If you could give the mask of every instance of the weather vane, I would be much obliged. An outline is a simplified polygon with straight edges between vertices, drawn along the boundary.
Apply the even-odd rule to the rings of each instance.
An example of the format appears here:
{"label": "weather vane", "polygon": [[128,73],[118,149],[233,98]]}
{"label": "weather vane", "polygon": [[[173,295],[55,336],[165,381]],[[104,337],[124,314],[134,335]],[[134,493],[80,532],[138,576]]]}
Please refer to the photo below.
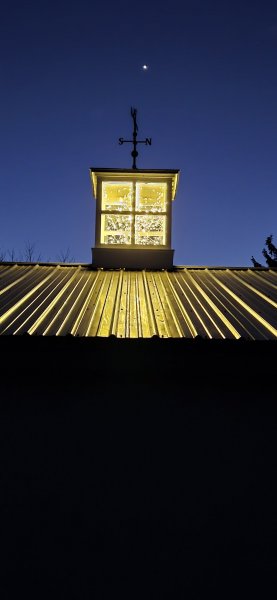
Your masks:
{"label": "weather vane", "polygon": [[119,137],[119,144],[121,145],[124,143],[133,143],[133,149],[131,153],[131,155],[133,158],[133,163],[132,168],[136,170],[136,159],[138,155],[137,148],[136,150],[137,144],[140,144],[151,145],[152,141],[151,137],[144,140],[137,140],[137,136],[138,128],[136,118],[137,113],[137,109],[132,107],[131,108],[131,114],[133,121],[134,125],[133,134],[133,139],[131,140],[125,140],[121,137],[120,139]]}

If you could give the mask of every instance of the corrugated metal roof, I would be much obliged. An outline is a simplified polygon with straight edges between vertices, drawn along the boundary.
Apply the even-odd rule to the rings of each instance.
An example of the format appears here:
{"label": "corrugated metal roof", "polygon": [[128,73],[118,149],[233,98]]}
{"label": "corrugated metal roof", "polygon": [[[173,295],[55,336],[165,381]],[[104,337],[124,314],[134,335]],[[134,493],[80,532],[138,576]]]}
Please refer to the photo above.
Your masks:
{"label": "corrugated metal roof", "polygon": [[171,271],[94,270],[88,265],[0,263],[0,335],[19,335],[64,336],[70,334],[74,336],[97,336],[106,337],[113,335],[122,338],[146,338],[154,336],[169,338],[193,338],[197,336],[212,339],[239,339],[260,340],[277,338],[277,269],[189,267],[177,267]]}

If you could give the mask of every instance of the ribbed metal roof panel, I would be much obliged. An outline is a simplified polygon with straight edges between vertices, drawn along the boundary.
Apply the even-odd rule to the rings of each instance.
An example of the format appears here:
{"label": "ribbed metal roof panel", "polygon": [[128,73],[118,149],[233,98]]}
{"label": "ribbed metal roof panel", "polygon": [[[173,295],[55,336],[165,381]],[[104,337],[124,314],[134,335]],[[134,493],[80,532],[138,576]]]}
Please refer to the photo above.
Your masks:
{"label": "ribbed metal roof panel", "polygon": [[123,338],[146,338],[154,336],[176,338],[184,337],[191,338],[198,336],[211,339],[277,339],[277,269],[177,267],[171,271],[94,270],[88,265],[38,264],[10,264],[0,263],[0,334],[5,335],[96,336],[107,337],[111,335]]}

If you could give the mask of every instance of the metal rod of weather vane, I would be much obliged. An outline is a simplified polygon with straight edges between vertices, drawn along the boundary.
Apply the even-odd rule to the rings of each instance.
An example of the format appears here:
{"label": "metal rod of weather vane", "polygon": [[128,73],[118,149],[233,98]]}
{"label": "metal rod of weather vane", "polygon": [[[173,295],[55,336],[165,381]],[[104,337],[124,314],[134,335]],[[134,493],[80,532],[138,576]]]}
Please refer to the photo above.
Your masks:
{"label": "metal rod of weather vane", "polygon": [[137,168],[136,163],[136,159],[138,155],[137,148],[137,144],[140,144],[151,145],[152,141],[151,137],[144,140],[137,140],[137,136],[138,128],[136,118],[137,113],[137,109],[131,107],[131,115],[133,119],[134,128],[133,129],[133,139],[131,140],[125,140],[121,137],[120,139],[119,137],[119,144],[121,145],[124,143],[132,143],[133,145],[133,149],[131,153],[132,158],[133,156],[133,161],[132,168],[135,169]]}
{"label": "metal rod of weather vane", "polygon": [[138,168],[136,166],[136,159],[138,155],[137,148],[136,150],[137,144],[137,134],[138,128],[136,120],[137,109],[131,107],[131,115],[133,119],[134,128],[133,129],[133,150],[131,153],[131,154],[133,158],[133,163],[132,168],[134,169]]}

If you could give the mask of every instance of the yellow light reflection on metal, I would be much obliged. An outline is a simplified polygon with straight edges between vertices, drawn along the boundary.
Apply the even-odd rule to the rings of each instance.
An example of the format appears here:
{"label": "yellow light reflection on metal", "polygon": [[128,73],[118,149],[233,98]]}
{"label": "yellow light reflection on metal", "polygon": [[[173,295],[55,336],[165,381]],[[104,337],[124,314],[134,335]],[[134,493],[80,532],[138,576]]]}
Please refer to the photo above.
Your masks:
{"label": "yellow light reflection on metal", "polygon": [[[235,293],[221,281],[212,274],[211,273],[211,277],[216,280],[218,286],[220,286],[233,298],[249,313],[269,331],[277,338],[277,329],[268,322],[259,314],[237,294]],[[226,269],[227,273],[230,269]]]}

